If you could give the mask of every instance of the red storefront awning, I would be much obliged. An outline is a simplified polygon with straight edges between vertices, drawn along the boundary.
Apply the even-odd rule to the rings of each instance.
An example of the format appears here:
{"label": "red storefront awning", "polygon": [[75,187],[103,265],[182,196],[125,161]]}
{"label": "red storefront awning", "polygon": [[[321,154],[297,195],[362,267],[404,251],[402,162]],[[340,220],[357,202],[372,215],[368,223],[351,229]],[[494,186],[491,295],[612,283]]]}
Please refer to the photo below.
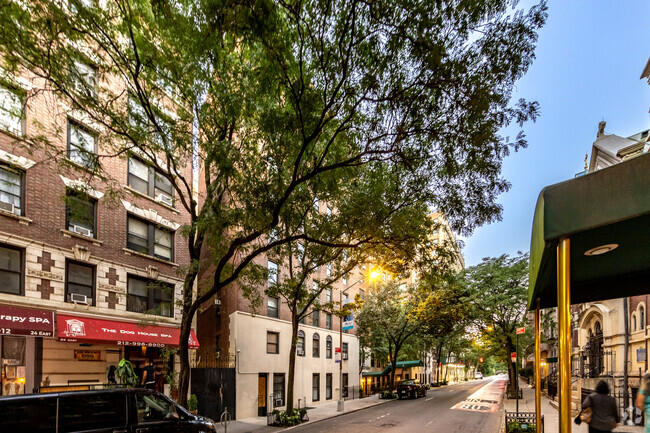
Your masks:
{"label": "red storefront awning", "polygon": [[[180,329],[160,326],[142,326],[136,323],[121,322],[75,316],[57,315],[57,334],[59,341],[72,342],[85,342],[154,347],[179,347]],[[189,348],[199,348],[199,343],[193,330],[190,332]]]}
{"label": "red storefront awning", "polygon": [[0,335],[24,335],[42,337],[54,337],[54,313],[50,311],[46,311],[16,307],[0,306]]}

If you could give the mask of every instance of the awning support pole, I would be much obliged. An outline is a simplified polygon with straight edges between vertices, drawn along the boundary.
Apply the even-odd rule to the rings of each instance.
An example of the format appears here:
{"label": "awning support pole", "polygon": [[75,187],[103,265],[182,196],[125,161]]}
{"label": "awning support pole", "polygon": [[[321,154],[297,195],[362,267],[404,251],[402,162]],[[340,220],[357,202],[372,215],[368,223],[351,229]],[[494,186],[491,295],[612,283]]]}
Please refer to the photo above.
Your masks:
{"label": "awning support pole", "polygon": [[558,339],[559,355],[558,371],[559,399],[559,433],[571,433],[572,429],[571,404],[571,326],[570,297],[570,241],[567,237],[560,240],[557,251],[557,289],[559,337]]}
{"label": "awning support pole", "polygon": [[541,343],[540,310],[540,302],[537,298],[535,313],[535,401],[536,423],[536,433],[543,433],[541,417]]}

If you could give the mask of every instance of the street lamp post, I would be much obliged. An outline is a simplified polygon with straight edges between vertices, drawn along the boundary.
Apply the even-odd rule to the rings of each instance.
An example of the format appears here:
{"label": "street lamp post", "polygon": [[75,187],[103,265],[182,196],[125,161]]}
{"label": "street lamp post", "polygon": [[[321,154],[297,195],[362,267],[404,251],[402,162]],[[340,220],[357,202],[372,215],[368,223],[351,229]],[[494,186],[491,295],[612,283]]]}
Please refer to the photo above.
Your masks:
{"label": "street lamp post", "polygon": [[[339,331],[340,335],[340,340],[339,345],[340,353],[339,376],[339,385],[340,383],[339,392],[339,400],[337,404],[337,412],[344,412],[343,386],[343,376],[342,369],[343,363],[342,340],[342,315],[340,315],[340,319],[339,323],[340,327]],[[347,296],[346,290],[339,290],[339,299],[340,307],[342,310],[342,295],[344,294]],[[351,285],[348,289],[352,287]]]}

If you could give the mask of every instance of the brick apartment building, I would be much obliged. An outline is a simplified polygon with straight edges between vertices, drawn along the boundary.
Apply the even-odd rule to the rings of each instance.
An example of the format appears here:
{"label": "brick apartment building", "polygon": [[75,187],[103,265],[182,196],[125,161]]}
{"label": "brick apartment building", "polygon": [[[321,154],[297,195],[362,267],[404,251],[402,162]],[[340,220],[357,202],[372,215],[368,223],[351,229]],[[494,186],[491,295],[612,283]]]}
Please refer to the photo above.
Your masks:
{"label": "brick apartment building", "polygon": [[[41,83],[27,72],[19,77],[0,71],[0,274],[0,338],[2,378],[1,395],[30,393],[43,386],[74,386],[106,382],[108,369],[124,357],[136,363],[149,357],[156,367],[156,388],[162,390],[165,382],[160,348],[177,346],[181,313],[174,300],[181,298],[182,280],[176,272],[190,261],[185,242],[178,229],[189,222],[189,215],[178,203],[169,180],[137,153],[115,157],[102,156],[103,144],[108,137],[101,128],[69,108],[71,104],[42,89]],[[90,175],[87,168],[95,157],[117,184],[118,196],[107,193],[107,184]],[[47,158],[44,149],[31,145],[31,138],[43,133],[65,157],[66,164]],[[90,66],[78,64],[86,78],[95,81],[95,73]],[[184,168],[187,179],[191,179],[192,167],[189,161]],[[110,86],[125,86],[120,80],[114,78]]]}
{"label": "brick apartment building", "polygon": [[[236,284],[225,288],[197,314],[197,333],[201,343],[200,356],[210,359],[213,355],[217,357],[217,365],[235,367],[235,419],[266,415],[274,409],[284,410],[286,405],[289,358],[292,330],[290,309],[283,299],[269,296],[263,292],[269,286],[289,275],[284,263],[277,263],[264,256],[255,260],[256,264],[267,267],[269,271],[269,281],[259,289],[264,304],[254,313],[250,302]],[[344,398],[358,397],[360,379],[359,360],[359,343],[353,329],[340,332],[341,322],[338,316],[324,311],[312,311],[299,325],[294,387],[294,407],[314,406],[339,399],[339,391],[342,386]],[[355,269],[320,294],[320,304],[343,301],[347,298],[353,299],[357,294],[364,296],[367,287],[364,278],[369,269],[364,266]],[[331,272],[328,266],[321,266],[312,276],[312,280],[325,280]],[[342,384],[335,351],[339,346],[342,353]],[[320,213],[332,212],[323,201],[314,203]],[[306,286],[316,283],[309,281]]]}

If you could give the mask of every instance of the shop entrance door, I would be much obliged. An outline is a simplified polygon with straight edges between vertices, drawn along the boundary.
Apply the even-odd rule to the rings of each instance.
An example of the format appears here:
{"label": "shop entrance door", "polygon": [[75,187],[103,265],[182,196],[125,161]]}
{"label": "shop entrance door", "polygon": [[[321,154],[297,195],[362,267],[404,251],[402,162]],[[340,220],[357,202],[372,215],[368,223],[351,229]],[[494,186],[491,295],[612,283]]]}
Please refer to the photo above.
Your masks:
{"label": "shop entrance door", "polygon": [[258,379],[258,416],[267,416],[267,377],[268,377],[267,373],[260,373]]}

